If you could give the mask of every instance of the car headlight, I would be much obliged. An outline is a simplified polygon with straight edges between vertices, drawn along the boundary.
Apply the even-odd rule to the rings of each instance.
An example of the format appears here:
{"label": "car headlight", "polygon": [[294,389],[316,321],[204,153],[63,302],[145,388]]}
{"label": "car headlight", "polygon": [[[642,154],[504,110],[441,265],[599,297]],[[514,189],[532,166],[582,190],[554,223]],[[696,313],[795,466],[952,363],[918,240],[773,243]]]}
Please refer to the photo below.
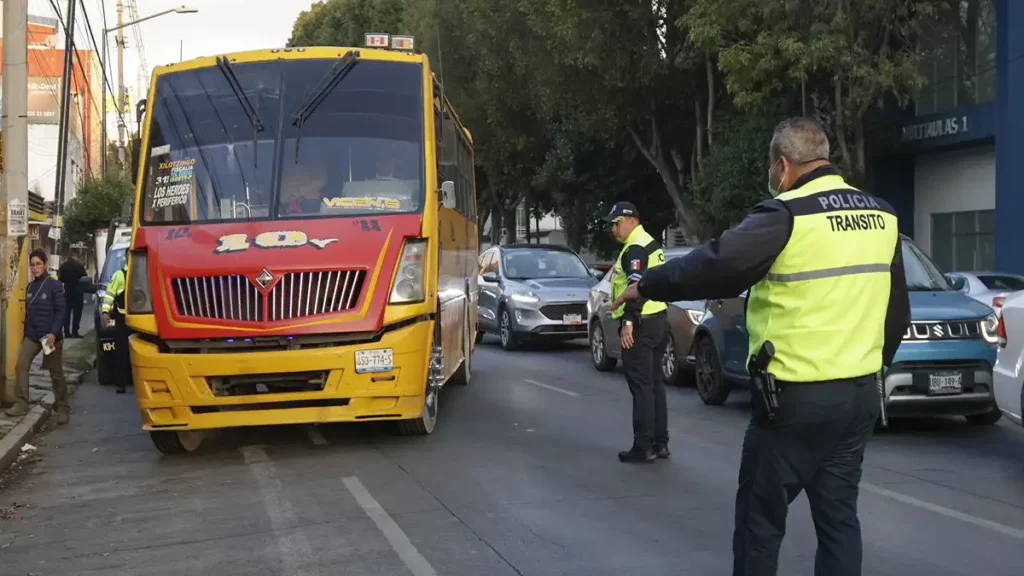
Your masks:
{"label": "car headlight", "polygon": [[986,342],[994,344],[999,342],[998,331],[999,319],[995,314],[991,314],[980,322],[982,336]]}
{"label": "car headlight", "polygon": [[510,290],[505,293],[511,298],[519,302],[528,303],[536,303],[540,301],[540,297],[531,291],[521,290]]}
{"label": "car headlight", "polygon": [[700,310],[686,309],[685,312],[688,318],[695,326],[700,324],[705,314],[705,311]]}
{"label": "car headlight", "polygon": [[403,304],[416,303],[424,301],[424,265],[426,250],[426,242],[422,239],[408,239],[404,246],[398,264],[389,299],[389,304]]}
{"label": "car headlight", "polygon": [[148,253],[144,250],[136,250],[131,253],[131,263],[127,283],[128,292],[127,297],[127,314],[153,314],[153,307],[148,272]]}

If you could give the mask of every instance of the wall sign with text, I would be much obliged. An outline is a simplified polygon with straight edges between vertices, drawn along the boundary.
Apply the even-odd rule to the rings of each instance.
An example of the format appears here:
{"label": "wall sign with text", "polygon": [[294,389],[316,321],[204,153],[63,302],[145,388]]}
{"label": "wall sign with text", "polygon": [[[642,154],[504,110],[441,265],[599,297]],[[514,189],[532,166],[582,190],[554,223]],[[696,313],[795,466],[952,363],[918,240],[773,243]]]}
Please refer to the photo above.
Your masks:
{"label": "wall sign with text", "polygon": [[917,141],[968,133],[969,131],[969,119],[967,115],[939,119],[907,126],[904,126],[902,130],[902,140],[906,142],[911,141]]}

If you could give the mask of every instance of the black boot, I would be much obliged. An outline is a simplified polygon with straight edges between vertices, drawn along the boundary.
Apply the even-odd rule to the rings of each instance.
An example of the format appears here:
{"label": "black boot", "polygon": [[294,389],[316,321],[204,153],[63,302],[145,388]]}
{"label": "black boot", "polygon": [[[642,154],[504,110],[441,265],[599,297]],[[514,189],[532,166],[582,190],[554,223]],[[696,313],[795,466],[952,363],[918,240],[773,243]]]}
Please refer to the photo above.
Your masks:
{"label": "black boot", "polygon": [[641,448],[634,445],[629,451],[623,451],[618,454],[620,462],[627,463],[651,463],[655,461],[657,457],[653,449],[649,447],[645,448]]}
{"label": "black boot", "polygon": [[662,459],[667,459],[671,453],[668,448],[667,443],[655,443],[653,449],[654,452],[657,458]]}

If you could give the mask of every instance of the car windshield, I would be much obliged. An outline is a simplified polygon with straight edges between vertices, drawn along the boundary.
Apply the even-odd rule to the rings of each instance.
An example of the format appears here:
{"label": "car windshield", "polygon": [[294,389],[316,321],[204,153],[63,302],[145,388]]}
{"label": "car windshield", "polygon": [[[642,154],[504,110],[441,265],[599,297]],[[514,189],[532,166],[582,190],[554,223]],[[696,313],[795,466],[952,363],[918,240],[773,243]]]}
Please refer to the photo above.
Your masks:
{"label": "car windshield", "polygon": [[99,284],[109,284],[111,278],[115,272],[125,265],[127,249],[123,248],[111,249],[104,262],[100,277]]}
{"label": "car windshield", "polygon": [[908,289],[912,291],[951,291],[952,287],[941,271],[927,255],[909,239],[904,237],[902,241],[902,254]]}
{"label": "car windshield", "polygon": [[502,259],[506,278],[517,280],[553,278],[579,278],[592,277],[590,271],[580,258],[573,253],[559,250],[549,250],[535,249],[531,250],[515,250],[507,252]]}
{"label": "car windshield", "polygon": [[[315,109],[305,115],[300,127],[297,115],[338,60],[328,59],[304,59],[230,64],[230,72],[216,66],[165,74],[158,78],[149,111],[152,117],[143,192],[143,222],[154,224],[221,222],[238,219],[259,220],[416,212],[422,209],[424,192],[422,69],[416,64],[366,60],[359,60]],[[238,95],[227,78],[234,76],[242,90]]]}
{"label": "car windshield", "polygon": [[990,290],[1007,291],[1019,291],[1024,290],[1024,277],[1008,275],[978,275],[978,279]]}

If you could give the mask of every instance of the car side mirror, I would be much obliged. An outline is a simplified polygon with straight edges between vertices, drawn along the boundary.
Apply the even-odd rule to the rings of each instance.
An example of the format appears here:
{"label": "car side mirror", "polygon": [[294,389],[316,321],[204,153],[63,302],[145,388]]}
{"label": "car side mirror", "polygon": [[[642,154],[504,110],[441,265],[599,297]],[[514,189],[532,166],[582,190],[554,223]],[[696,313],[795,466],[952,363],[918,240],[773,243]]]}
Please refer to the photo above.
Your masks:
{"label": "car side mirror", "polygon": [[444,181],[441,186],[439,191],[441,196],[440,202],[443,207],[449,209],[456,209],[455,185],[453,181]]}
{"label": "car side mirror", "polygon": [[83,276],[79,281],[79,286],[81,293],[92,294],[96,293],[97,289],[96,285],[93,282],[93,278],[90,276]]}
{"label": "car side mirror", "polygon": [[946,277],[947,281],[951,284],[953,289],[957,291],[963,291],[966,287],[966,279],[961,276],[953,276],[947,274]]}
{"label": "car side mirror", "polygon": [[498,275],[494,272],[487,272],[482,275],[483,280],[488,283],[498,283]]}
{"label": "car side mirror", "polygon": [[595,269],[591,269],[590,271],[593,277],[597,279],[602,279],[604,275],[604,273],[599,270]]}

